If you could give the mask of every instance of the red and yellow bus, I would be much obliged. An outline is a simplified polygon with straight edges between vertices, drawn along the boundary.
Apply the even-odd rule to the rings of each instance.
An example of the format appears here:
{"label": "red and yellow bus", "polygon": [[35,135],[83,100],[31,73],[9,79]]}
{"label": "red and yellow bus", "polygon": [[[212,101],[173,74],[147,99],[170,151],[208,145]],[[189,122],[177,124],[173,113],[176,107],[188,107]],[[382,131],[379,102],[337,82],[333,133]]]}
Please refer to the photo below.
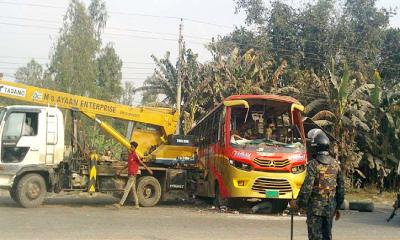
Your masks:
{"label": "red and yellow bus", "polygon": [[[283,210],[286,206],[288,199],[296,198],[304,179],[307,159],[306,154],[306,143],[302,118],[303,106],[294,98],[286,96],[268,95],[234,95],[227,98],[204,117],[188,133],[197,137],[198,141],[198,154],[201,173],[196,182],[196,195],[204,197],[211,197],[216,200],[216,204],[221,204],[224,199],[236,199],[258,201],[264,201],[268,199],[276,199],[271,201],[280,203],[273,207]],[[284,201],[276,201],[277,198]]]}

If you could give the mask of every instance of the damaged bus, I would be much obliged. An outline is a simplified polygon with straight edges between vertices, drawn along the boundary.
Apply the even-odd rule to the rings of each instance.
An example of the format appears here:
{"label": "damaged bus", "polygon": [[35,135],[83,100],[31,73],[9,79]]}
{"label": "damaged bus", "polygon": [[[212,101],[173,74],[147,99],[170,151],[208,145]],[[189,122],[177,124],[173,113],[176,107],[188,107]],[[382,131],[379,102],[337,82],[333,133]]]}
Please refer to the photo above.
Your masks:
{"label": "damaged bus", "polygon": [[201,171],[196,180],[195,192],[196,196],[214,198],[214,202],[219,207],[237,200],[270,204],[272,211],[277,212],[283,211],[292,197],[296,198],[304,179],[307,160],[306,151],[306,142],[302,119],[303,106],[294,98],[285,96],[269,95],[234,95],[226,99],[203,118],[188,133],[197,137],[198,141],[198,157]]}

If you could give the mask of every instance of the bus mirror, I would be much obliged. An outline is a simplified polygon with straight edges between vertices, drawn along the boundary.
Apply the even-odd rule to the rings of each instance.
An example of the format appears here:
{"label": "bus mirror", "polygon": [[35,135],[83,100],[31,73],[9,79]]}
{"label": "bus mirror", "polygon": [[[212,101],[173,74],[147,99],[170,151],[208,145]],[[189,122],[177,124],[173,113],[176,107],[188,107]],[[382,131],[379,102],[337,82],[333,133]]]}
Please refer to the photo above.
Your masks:
{"label": "bus mirror", "polygon": [[292,104],[291,107],[291,111],[292,113],[294,109],[296,109],[302,112],[304,111],[305,107],[303,105],[299,104]]}
{"label": "bus mirror", "polygon": [[247,101],[243,100],[228,100],[224,101],[224,106],[238,106],[243,105],[245,108],[249,109],[249,105]]}

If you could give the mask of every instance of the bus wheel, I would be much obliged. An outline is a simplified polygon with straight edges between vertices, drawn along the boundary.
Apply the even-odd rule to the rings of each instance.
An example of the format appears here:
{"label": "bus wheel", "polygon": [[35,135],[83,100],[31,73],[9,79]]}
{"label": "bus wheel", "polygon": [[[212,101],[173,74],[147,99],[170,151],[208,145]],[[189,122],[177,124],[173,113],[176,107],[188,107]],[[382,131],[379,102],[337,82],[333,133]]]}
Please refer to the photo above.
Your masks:
{"label": "bus wheel", "polygon": [[278,199],[272,202],[272,213],[282,213],[285,209],[286,211],[287,207],[289,200],[283,199]]}
{"label": "bus wheel", "polygon": [[218,183],[217,183],[215,188],[215,192],[214,205],[218,208],[220,209],[221,208],[227,207],[228,203],[228,200],[223,198],[222,198],[219,188]]}
{"label": "bus wheel", "polygon": [[157,179],[151,176],[145,176],[140,178],[139,179],[137,189],[138,199],[141,206],[146,207],[151,207],[157,204],[159,201],[161,197],[161,186]]}
{"label": "bus wheel", "polygon": [[16,199],[18,199],[18,203],[22,206],[26,208],[34,208],[40,206],[43,202],[45,198],[47,191],[45,181],[41,175],[37,174],[27,174],[20,179],[17,183],[16,194]]}

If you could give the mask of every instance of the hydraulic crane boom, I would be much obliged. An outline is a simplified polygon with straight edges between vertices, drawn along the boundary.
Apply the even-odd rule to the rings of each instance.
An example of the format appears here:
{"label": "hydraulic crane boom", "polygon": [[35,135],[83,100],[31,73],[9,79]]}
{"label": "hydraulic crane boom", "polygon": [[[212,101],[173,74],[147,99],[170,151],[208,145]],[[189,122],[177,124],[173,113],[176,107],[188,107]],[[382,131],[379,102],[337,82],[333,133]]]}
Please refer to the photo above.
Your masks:
{"label": "hydraulic crane boom", "polygon": [[164,132],[165,136],[169,136],[175,132],[178,116],[172,109],[164,108],[138,107],[132,107],[125,105],[115,103],[71,94],[28,85],[0,80],[0,96],[23,101],[35,104],[53,106],[61,108],[79,111],[92,118],[98,115],[132,121],[159,126]]}
{"label": "hydraulic crane boom", "polygon": [[[0,188],[9,190],[13,199],[25,207],[34,207],[39,205],[43,202],[46,191],[55,192],[65,191],[108,192],[120,192],[123,188],[123,180],[128,173],[123,172],[121,177],[121,169],[126,169],[124,164],[111,157],[112,153],[100,158],[95,152],[87,153],[80,143],[80,135],[77,119],[72,113],[72,134],[65,130],[66,121],[62,112],[59,108],[79,112],[95,122],[103,130],[121,144],[124,148],[130,149],[130,141],[134,140],[139,144],[135,151],[141,157],[139,161],[145,170],[138,179],[138,187],[143,186],[138,192],[145,194],[141,199],[141,206],[154,206],[160,200],[163,193],[173,190],[184,190],[186,185],[186,171],[183,167],[190,169],[195,166],[196,148],[184,138],[174,135],[179,115],[171,109],[165,108],[135,107],[100,100],[18,83],[4,81],[0,78],[0,98],[7,98],[26,102],[30,105],[10,105],[0,109],[0,148],[1,152],[0,161]],[[110,125],[100,119],[101,116],[129,121],[125,137]],[[72,149],[65,145],[65,135],[71,137]],[[38,194],[27,197],[33,185]],[[24,181],[34,175],[32,182]]]}

